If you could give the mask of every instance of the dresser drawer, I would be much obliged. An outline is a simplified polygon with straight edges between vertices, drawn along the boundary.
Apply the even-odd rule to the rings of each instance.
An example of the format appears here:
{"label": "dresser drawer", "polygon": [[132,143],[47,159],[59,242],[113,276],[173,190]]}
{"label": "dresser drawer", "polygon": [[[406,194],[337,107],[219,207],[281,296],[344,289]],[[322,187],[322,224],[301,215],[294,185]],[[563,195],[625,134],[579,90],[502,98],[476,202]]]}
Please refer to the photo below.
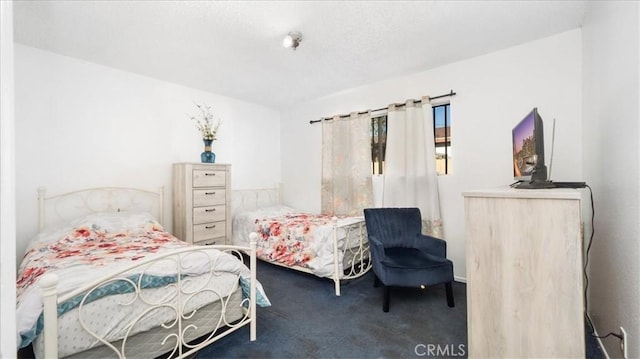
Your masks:
{"label": "dresser drawer", "polygon": [[203,246],[206,245],[224,245],[225,243],[225,238],[218,237],[218,238],[211,239],[207,239],[199,242],[194,242],[195,245]]}
{"label": "dresser drawer", "polygon": [[[202,224],[198,224],[193,226],[193,241],[194,243],[216,238],[216,237],[225,237],[226,233],[226,223],[223,221],[219,222],[215,222]],[[224,243],[224,238],[222,240]]]}
{"label": "dresser drawer", "polygon": [[210,206],[221,205],[225,204],[226,200],[226,189],[211,188],[213,189],[203,189],[193,190],[193,206],[197,207],[200,206]]}
{"label": "dresser drawer", "polygon": [[193,224],[199,224],[211,222],[224,221],[226,217],[226,208],[223,204],[218,206],[197,207],[193,208]]}
{"label": "dresser drawer", "polygon": [[192,175],[192,186],[195,187],[216,187],[214,186],[223,187],[226,185],[226,171],[208,170],[193,170]]}

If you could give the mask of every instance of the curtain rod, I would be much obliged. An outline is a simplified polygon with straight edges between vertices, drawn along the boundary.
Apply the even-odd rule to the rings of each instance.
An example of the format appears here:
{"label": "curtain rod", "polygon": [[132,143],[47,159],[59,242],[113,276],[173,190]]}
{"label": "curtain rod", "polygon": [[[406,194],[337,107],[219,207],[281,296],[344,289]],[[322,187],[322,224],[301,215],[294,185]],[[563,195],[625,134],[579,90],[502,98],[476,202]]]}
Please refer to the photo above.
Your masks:
{"label": "curtain rod", "polygon": [[[431,97],[430,95],[428,100],[432,100],[447,97],[451,97],[456,95],[456,93],[451,90],[450,91],[450,92],[446,94]],[[321,122],[324,120],[331,120],[334,118],[332,117],[327,117],[317,120],[310,120],[309,123],[312,124],[316,123]],[[371,112],[381,111],[387,109],[387,107],[383,107],[385,108],[374,109],[376,110],[371,110]],[[358,115],[363,114],[370,112],[368,109],[367,111],[357,112]],[[350,114],[346,115],[340,115],[339,118],[345,118],[350,117]],[[412,102],[415,104],[420,103],[423,101],[421,100],[416,100]],[[407,104],[397,104],[396,107],[399,107],[404,106]]]}

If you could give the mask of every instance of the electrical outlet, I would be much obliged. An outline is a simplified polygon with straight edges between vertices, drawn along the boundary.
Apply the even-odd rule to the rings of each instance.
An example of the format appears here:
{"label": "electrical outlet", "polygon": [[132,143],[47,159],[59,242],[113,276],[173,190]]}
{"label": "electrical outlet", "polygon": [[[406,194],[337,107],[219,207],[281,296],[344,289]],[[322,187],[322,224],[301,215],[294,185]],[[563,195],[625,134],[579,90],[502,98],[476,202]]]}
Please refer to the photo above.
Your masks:
{"label": "electrical outlet", "polygon": [[623,359],[628,359],[628,351],[627,334],[624,328],[622,327],[620,327],[621,337],[622,335],[621,343],[620,343],[622,354],[623,352]]}

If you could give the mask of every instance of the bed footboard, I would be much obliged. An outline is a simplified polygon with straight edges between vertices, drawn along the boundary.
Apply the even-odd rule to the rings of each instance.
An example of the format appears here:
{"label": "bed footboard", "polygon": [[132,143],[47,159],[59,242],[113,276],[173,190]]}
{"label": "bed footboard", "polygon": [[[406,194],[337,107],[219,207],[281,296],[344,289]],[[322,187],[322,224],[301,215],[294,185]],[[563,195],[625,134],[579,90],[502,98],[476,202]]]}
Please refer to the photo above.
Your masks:
{"label": "bed footboard", "polygon": [[[44,323],[43,334],[44,358],[59,358],[59,313],[62,307],[77,301],[77,316],[83,328],[114,356],[121,358],[127,357],[129,339],[148,330],[149,326],[162,330],[161,352],[149,356],[163,356],[169,358],[185,358],[225,336],[249,324],[251,341],[256,340],[256,307],[259,294],[257,285],[256,266],[256,233],[251,233],[249,247],[225,245],[183,248],[170,253],[165,253],[120,270],[72,292],[59,296],[56,290],[59,278],[54,274],[44,274],[39,283],[42,290]],[[96,293],[103,293],[114,287],[121,288],[110,298],[116,298],[125,311],[135,304],[134,314],[129,317],[122,334],[100,333],[84,324],[82,309],[98,302],[106,297],[96,297]],[[211,327],[199,327],[190,320],[200,315],[199,309],[212,304],[219,305],[221,314],[212,321]],[[168,265],[174,266],[178,273],[173,276],[163,275]],[[242,263],[236,263],[238,258],[243,261],[248,254],[248,272]],[[160,290],[161,296],[148,296],[149,290]],[[157,278],[164,280],[161,284],[148,284]],[[198,339],[194,340],[195,333],[200,333],[206,329],[205,335],[198,334]],[[233,295],[238,298],[233,305],[230,299]],[[159,323],[150,324],[158,318],[162,318]],[[229,317],[227,313],[235,311],[235,315]],[[209,264],[202,264],[205,257]]]}
{"label": "bed footboard", "polygon": [[[341,296],[340,288],[341,280],[348,280],[357,278],[363,276],[371,269],[371,265],[369,251],[369,244],[367,239],[366,226],[364,220],[354,223],[339,227],[337,217],[333,217],[333,242],[334,264],[334,272],[333,279],[335,288],[336,296]],[[345,230],[345,241],[340,246],[338,233],[339,229]]]}

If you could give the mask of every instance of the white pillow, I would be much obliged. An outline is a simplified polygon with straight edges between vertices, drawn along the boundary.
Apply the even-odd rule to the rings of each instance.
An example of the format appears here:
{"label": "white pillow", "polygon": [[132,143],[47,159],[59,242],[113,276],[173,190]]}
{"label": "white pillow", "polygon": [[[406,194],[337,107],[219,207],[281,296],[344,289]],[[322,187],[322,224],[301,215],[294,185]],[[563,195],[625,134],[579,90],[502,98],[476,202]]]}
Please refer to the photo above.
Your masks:
{"label": "white pillow", "polygon": [[140,230],[146,228],[149,224],[160,225],[154,216],[147,212],[130,212],[125,211],[121,212],[100,212],[87,215],[83,217],[71,221],[70,224],[73,227],[88,226],[93,229],[104,230],[105,232],[112,233],[127,232]]}
{"label": "white pillow", "polygon": [[108,233],[120,233],[125,232],[134,233],[145,230],[151,225],[155,228],[163,229],[153,215],[147,212],[99,212],[86,215],[62,224],[46,227],[29,241],[29,247],[33,244],[41,242],[53,242],[61,239],[78,227],[88,227],[94,230],[101,230]]}

